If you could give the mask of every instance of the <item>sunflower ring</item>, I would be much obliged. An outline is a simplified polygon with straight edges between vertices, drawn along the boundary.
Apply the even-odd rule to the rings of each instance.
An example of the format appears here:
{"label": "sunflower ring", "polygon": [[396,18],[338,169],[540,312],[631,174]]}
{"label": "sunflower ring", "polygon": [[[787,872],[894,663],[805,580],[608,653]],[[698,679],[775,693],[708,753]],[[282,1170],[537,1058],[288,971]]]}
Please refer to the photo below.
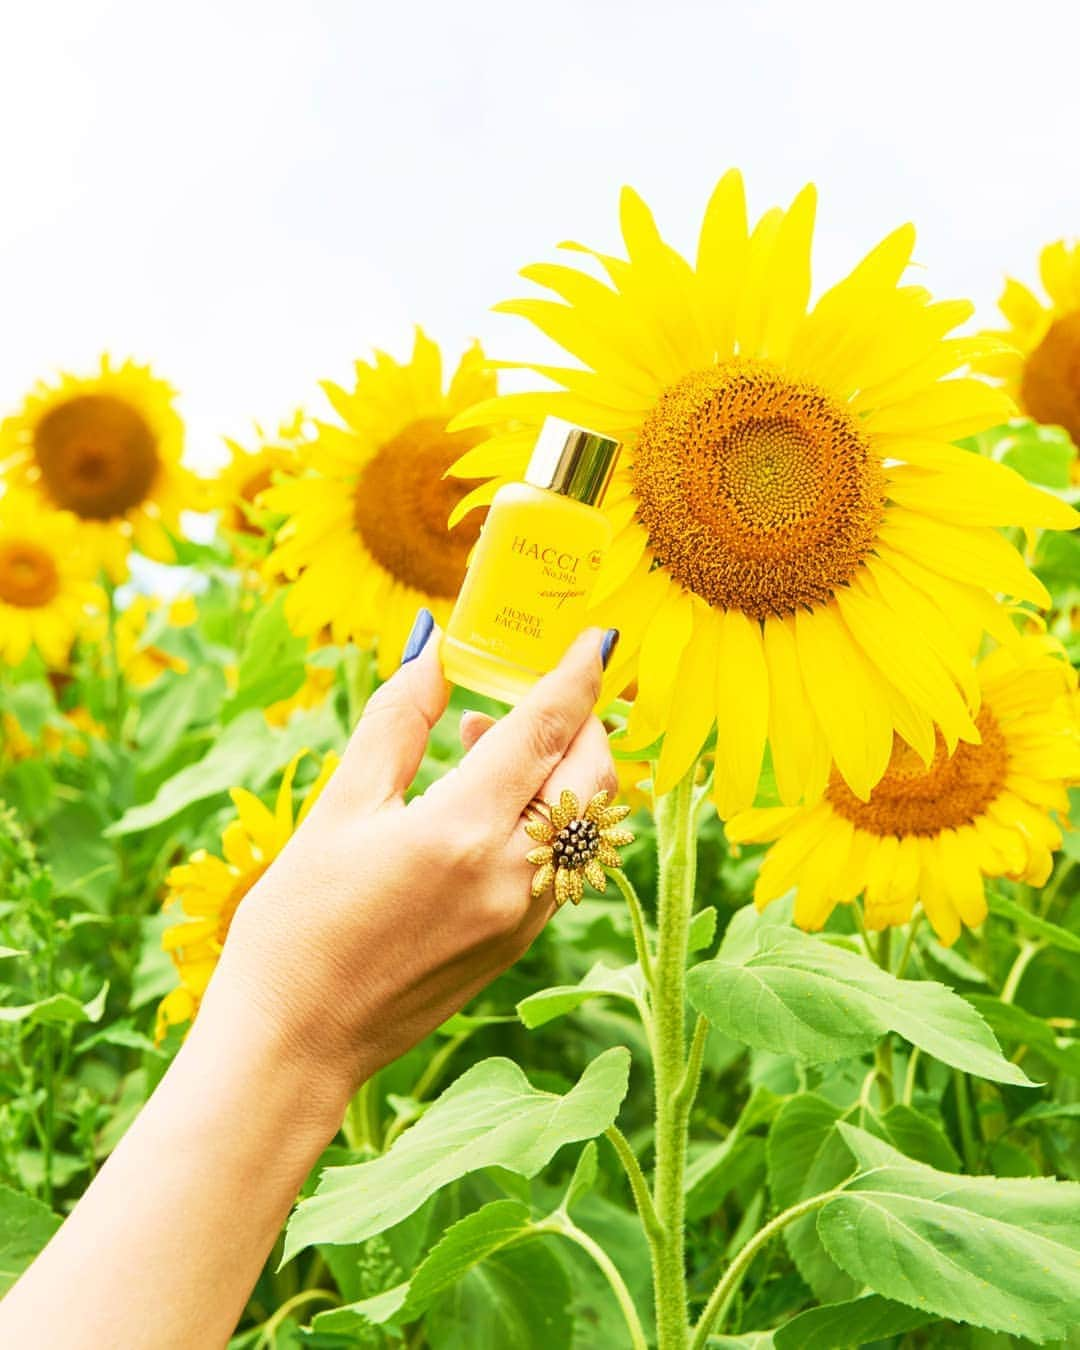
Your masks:
{"label": "sunflower ring", "polygon": [[525,809],[527,834],[540,845],[527,853],[527,861],[536,867],[531,890],[535,898],[553,886],[557,908],[569,900],[576,904],[582,899],[586,879],[597,891],[604,892],[607,880],[604,867],[619,868],[622,864],[618,848],[633,841],[634,834],[619,824],[630,813],[629,805],[609,805],[609,792],[603,791],[594,794],[583,811],[576,795],[568,789],[562,791],[557,805],[535,797]]}

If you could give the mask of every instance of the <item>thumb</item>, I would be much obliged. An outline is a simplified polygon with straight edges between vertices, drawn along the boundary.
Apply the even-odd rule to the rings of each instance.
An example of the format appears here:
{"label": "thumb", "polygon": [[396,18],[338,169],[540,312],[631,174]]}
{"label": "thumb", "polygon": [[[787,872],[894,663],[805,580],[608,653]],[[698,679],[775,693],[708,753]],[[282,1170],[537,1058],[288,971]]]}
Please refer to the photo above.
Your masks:
{"label": "thumb", "polygon": [[449,693],[438,656],[439,634],[430,611],[421,607],[407,643],[402,665],[370,698],[348,744],[340,766],[327,787],[351,813],[371,811],[404,794],[420,767],[431,730],[445,709]]}

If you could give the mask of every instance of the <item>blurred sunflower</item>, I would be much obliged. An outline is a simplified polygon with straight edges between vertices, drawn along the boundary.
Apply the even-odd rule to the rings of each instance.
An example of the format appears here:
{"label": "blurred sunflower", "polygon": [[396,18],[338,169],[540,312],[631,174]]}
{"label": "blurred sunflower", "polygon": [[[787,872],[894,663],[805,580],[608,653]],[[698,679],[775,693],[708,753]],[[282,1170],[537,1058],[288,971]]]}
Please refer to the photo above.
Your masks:
{"label": "blurred sunflower", "polygon": [[312,635],[329,626],[334,643],[378,641],[379,674],[391,673],[419,606],[426,606],[444,623],[463,579],[467,557],[479,531],[479,522],[448,531],[448,517],[469,486],[443,476],[450,465],[481,438],[481,432],[449,432],[446,425],[457,412],[496,391],[478,344],[467,350],[444,393],[440,349],[418,329],[411,361],[402,365],[379,351],[373,364],[356,362],[356,386],[351,393],[327,382],[323,388],[346,426],[316,423],[317,434],[306,453],[307,473],[276,484],[261,497],[270,510],[287,517],[266,567],[293,580],[286,602],[286,617],[296,633]]}
{"label": "blurred sunflower", "polygon": [[42,730],[40,739],[36,740],[28,735],[16,717],[10,712],[0,713],[0,759],[7,758],[14,762],[29,759],[55,756],[65,751],[79,758],[87,756],[89,738],[103,739],[106,733],[104,726],[95,719],[86,708],[79,706],[62,713],[63,722],[50,721]]}
{"label": "blurred sunflower", "polygon": [[85,540],[78,521],[71,513],[50,509],[28,493],[11,490],[0,498],[0,661],[17,667],[34,646],[48,666],[59,668],[66,664],[72,643],[90,621],[93,610],[101,607],[105,599],[94,579],[97,571],[93,556],[85,549]]}
{"label": "blurred sunflower", "polygon": [[1009,349],[987,354],[975,367],[1003,381],[1024,412],[1040,423],[1062,426],[1080,447],[1080,244],[1059,240],[1042,249],[1039,265],[1040,277],[1049,302],[1044,304],[1029,287],[1009,277],[997,304],[1009,327],[995,335],[1009,343]]}
{"label": "blurred sunflower", "polygon": [[297,472],[303,466],[299,451],[305,442],[305,415],[298,410],[292,418],[282,424],[274,436],[265,435],[257,426],[257,445],[249,450],[234,440],[225,440],[231,456],[229,462],[214,479],[206,484],[205,504],[212,510],[219,510],[221,526],[232,535],[258,537],[264,534],[263,522],[266,514],[262,498],[275,479]]}
{"label": "blurred sunflower", "polygon": [[52,505],[72,512],[82,523],[96,557],[114,581],[124,578],[128,550],[133,546],[151,558],[168,562],[175,555],[165,529],[176,530],[180,511],[190,503],[193,478],[181,467],[182,423],[173,406],[174,391],[147,368],[128,360],[116,367],[105,354],[97,373],[86,378],[63,373],[55,384],[40,383],[26,398],[21,412],[0,424],[0,465],[7,464],[16,482],[36,490]]}
{"label": "blurred sunflower", "polygon": [[[158,599],[139,594],[115,618],[115,635],[118,663],[127,683],[134,689],[148,689],[166,670],[185,675],[189,668],[188,661],[161,648],[158,640],[163,629],[188,627],[197,620],[197,606],[192,596],[182,596],[165,606]],[[88,635],[102,647],[107,641],[107,617],[98,615],[88,631]]]}
{"label": "blurred sunflower", "polygon": [[776,842],[766,854],[754,890],[758,909],[796,887],[795,920],[803,928],[820,930],[836,905],[863,895],[867,927],[876,929],[908,922],[918,899],[942,942],[952,944],[964,925],[975,926],[987,916],[983,877],[1008,876],[1041,887],[1052,871],[1052,852],[1062,845],[1062,833],[1052,815],[1069,818],[1068,784],[1080,780],[1080,710],[1077,705],[1077,679],[1060,646],[1051,638],[1028,637],[1009,648],[998,648],[977,667],[982,702],[977,718],[980,744],[962,744],[949,756],[939,734],[933,760],[928,769],[905,742],[896,737],[887,772],[863,803],[834,772],[821,802],[809,807],[753,808],[732,818],[725,829],[733,843]]}
{"label": "blurred sunflower", "polygon": [[270,726],[285,726],[295,712],[319,707],[325,700],[333,686],[336,678],[336,671],[332,667],[307,665],[305,669],[305,680],[297,692],[264,708],[264,716]]}
{"label": "blurred sunflower", "polygon": [[165,931],[161,942],[176,966],[180,984],[162,1000],[157,1013],[156,1039],[162,1040],[171,1026],[193,1020],[216,965],[238,906],[276,858],[313,805],[338,764],[338,757],[332,752],[326,753],[318,776],[307,791],[294,821],[292,787],[297,766],[306,751],[302,751],[285,767],[273,811],[249,791],[237,787],[230,794],[239,815],[222,831],[222,858],[200,849],[168,874],[164,907],[178,905],[185,918]]}
{"label": "blurred sunflower", "polygon": [[929,763],[939,727],[950,751],[960,739],[977,743],[971,657],[984,628],[1009,641],[1012,629],[993,592],[1045,606],[1048,595],[995,525],[1070,528],[1080,516],[1003,466],[958,449],[949,442],[1007,419],[1013,407],[1005,393],[954,372],[1001,345],[998,339],[947,337],[972,311],[968,302],[934,302],[921,286],[900,284],[915,242],[910,225],[895,231],[808,311],[815,190],[804,188],[787,211],[772,209],[749,228],[741,176],[732,171],[720,181],[707,208],[694,267],[662,240],[646,205],[629,189],[622,196],[621,223],[628,261],[567,244],[600,265],[608,282],[572,265],[533,265],[521,273],[560,298],[514,300],[496,308],[529,319],[580,363],[575,367],[519,363],[562,387],[492,399],[453,422],[454,430],[511,425],[459,459],[452,472],[490,480],[463,500],[458,514],[488,501],[504,481],[520,476],[541,420],[551,413],[621,438],[626,446],[604,504],[617,533],[596,593],[597,620],[623,633],[604,687],[609,696],[638,679],[624,750],[645,749],[663,736],[655,788],[666,792],[685,773],[716,721],[718,738],[714,798],[724,818],[752,804],[767,741],[782,800],[791,804],[820,795],[834,759],[845,782],[864,802],[889,763],[895,730]]}

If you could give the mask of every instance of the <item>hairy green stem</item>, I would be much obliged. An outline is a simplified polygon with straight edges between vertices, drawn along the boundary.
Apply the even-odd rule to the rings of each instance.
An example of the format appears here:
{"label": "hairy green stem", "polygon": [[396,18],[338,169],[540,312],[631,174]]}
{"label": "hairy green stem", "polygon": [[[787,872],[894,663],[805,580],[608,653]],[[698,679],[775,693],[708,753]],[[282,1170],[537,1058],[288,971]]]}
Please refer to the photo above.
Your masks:
{"label": "hairy green stem", "polygon": [[685,1180],[688,1108],[684,1084],[687,1078],[686,1037],[686,964],[689,926],[693,905],[696,858],[694,795],[695,763],[677,786],[657,801],[657,831],[659,858],[658,936],[653,995],[656,1046],[654,1058],[655,1110],[655,1167],[654,1202],[662,1231],[653,1269],[659,1350],[685,1350],[688,1335],[685,1260]]}
{"label": "hairy green stem", "polygon": [[576,1225],[564,1211],[560,1210],[543,1222],[535,1226],[533,1232],[549,1232],[559,1234],[574,1242],[590,1255],[607,1280],[624,1316],[629,1333],[632,1350],[648,1350],[648,1344],[632,1297],[618,1269],[602,1246]]}
{"label": "hairy green stem", "polygon": [[965,1166],[968,1173],[973,1175],[979,1173],[979,1145],[976,1138],[975,1127],[968,1090],[967,1076],[959,1070],[953,1070],[953,1077],[958,1126]]}
{"label": "hairy green stem", "polygon": [[620,868],[609,870],[608,875],[612,877],[626,902],[631,920],[637,958],[643,972],[647,986],[651,989],[653,985],[653,964],[641,902],[632,883]]}
{"label": "hairy green stem", "polygon": [[295,1309],[308,1303],[319,1301],[334,1304],[338,1301],[337,1296],[328,1289],[310,1288],[301,1291],[281,1304],[263,1326],[255,1344],[257,1350],[276,1345],[276,1334],[278,1329]]}
{"label": "hairy green stem", "polygon": [[1041,940],[1025,940],[1011,966],[1001,990],[1000,1001],[1007,1004],[1014,1002],[1021,980],[1029,965],[1042,949],[1044,944]]}
{"label": "hairy green stem", "polygon": [[604,1133],[612,1144],[627,1176],[635,1203],[651,1248],[654,1249],[662,1234],[662,1230],[644,1174],[629,1142],[618,1126],[612,1125]]}
{"label": "hairy green stem", "polygon": [[721,1320],[743,1276],[756,1255],[777,1234],[791,1222],[823,1206],[841,1191],[839,1187],[803,1201],[782,1212],[761,1228],[738,1253],[714,1289],[694,1330],[690,1350],[704,1350],[714,1325]]}
{"label": "hairy green stem", "polygon": [[905,972],[913,950],[915,939],[923,918],[922,910],[912,919],[908,926],[907,936],[895,974],[897,978],[902,978]]}

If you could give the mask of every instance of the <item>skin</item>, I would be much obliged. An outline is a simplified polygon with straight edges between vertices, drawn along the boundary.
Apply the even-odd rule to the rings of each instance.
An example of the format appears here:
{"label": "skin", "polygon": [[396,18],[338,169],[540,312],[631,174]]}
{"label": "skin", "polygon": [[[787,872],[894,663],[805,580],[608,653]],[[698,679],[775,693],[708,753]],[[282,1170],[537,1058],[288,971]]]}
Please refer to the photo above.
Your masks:
{"label": "skin", "polygon": [[220,963],[189,1036],[156,1091],[55,1237],[0,1304],[0,1344],[78,1350],[210,1347],[226,1343],[306,1175],[337,1131],[350,1098],[361,1083],[430,1033],[526,951],[555,910],[551,893],[533,900],[522,811],[536,794],[552,801],[567,786],[583,799],[617,784],[604,730],[592,713],[600,688],[600,630],[589,629],[517,707],[498,723],[467,712],[460,731],[467,753],[459,765],[407,805],[404,798],[449,695],[437,657],[438,633],[372,697],[337,771],[309,816],[236,913]]}

